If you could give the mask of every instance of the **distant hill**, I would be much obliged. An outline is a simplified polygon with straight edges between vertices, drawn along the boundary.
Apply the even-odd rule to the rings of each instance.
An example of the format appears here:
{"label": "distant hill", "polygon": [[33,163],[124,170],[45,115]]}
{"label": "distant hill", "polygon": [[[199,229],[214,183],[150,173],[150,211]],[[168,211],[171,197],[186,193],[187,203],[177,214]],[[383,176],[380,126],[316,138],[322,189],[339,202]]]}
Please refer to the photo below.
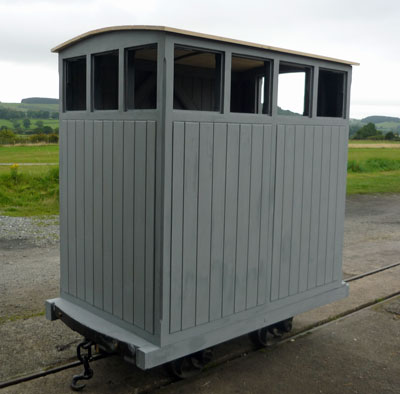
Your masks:
{"label": "distant hill", "polygon": [[25,112],[29,110],[37,111],[42,110],[42,111],[57,112],[59,111],[59,104],[55,103],[42,104],[36,103],[6,103],[2,102],[1,104],[0,102],[0,107],[7,108],[19,111],[21,111]]}
{"label": "distant hill", "polygon": [[59,103],[59,99],[53,98],[32,97],[30,98],[25,98],[21,100],[21,103],[30,104],[57,104]]}
{"label": "distant hill", "polygon": [[375,115],[376,116],[371,116],[361,119],[362,120],[356,119],[350,119],[350,136],[356,133],[357,130],[369,123],[375,123],[376,129],[381,131],[385,134],[390,131],[396,133],[400,133],[400,118],[396,117],[383,116]]}
{"label": "distant hill", "polygon": [[361,121],[366,123],[370,123],[370,122],[375,124],[379,123],[390,122],[400,123],[400,118],[398,117],[380,116],[371,116],[361,119]]}

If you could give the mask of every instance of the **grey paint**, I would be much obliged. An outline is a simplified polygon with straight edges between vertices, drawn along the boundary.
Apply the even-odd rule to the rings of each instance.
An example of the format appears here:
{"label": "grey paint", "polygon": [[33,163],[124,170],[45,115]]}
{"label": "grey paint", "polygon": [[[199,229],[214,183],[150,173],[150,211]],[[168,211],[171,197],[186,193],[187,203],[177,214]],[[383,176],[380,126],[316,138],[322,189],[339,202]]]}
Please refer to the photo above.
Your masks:
{"label": "grey paint", "polygon": [[[63,59],[87,54],[87,90],[93,91],[90,60],[92,54],[116,49],[120,51],[119,70],[119,109],[111,111],[91,111],[92,103],[88,93],[86,111],[62,112],[60,126],[60,200],[61,298],[50,302],[64,308],[79,321],[105,333],[101,321],[109,334],[114,326],[116,338],[122,335],[138,348],[137,362],[140,367],[147,368],[248,332],[344,296],[347,291],[341,280],[346,165],[351,67],[341,64],[198,38],[159,32],[132,31],[107,33],[79,42],[60,53],[60,77],[63,81]],[[222,112],[173,110],[173,44],[209,49],[224,53]],[[231,54],[254,56],[273,60],[272,115],[229,113]],[[124,110],[124,49],[154,43],[158,44],[157,110]],[[277,88],[279,61],[294,62],[313,68],[312,117],[277,116]],[[318,67],[347,71],[346,118],[316,118]]]}

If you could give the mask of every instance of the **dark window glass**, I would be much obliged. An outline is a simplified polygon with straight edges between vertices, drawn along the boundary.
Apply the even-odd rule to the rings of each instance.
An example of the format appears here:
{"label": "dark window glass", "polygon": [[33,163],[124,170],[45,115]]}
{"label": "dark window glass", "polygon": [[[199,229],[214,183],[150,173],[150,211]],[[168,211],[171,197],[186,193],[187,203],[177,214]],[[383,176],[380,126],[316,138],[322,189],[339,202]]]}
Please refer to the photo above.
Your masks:
{"label": "dark window glass", "polygon": [[344,117],[344,108],[345,86],[345,74],[342,72],[338,72],[320,69],[319,71],[318,84],[317,116],[326,117]]}
{"label": "dark window glass", "polygon": [[222,54],[176,46],[174,52],[174,109],[209,111],[220,111],[221,105],[221,72]]}
{"label": "dark window glass", "polygon": [[126,109],[156,109],[157,87],[157,45],[153,45],[137,49],[130,49],[126,50],[126,76],[125,80],[126,92]]}
{"label": "dark window glass", "polygon": [[93,83],[93,93],[94,95],[93,106],[95,110],[113,110],[118,109],[118,51],[115,51],[93,56],[93,66],[94,70]]}
{"label": "dark window glass", "polygon": [[270,114],[270,97],[271,75],[271,62],[257,59],[253,59],[237,56],[232,56],[231,81],[231,112],[248,113],[257,113]]}
{"label": "dark window glass", "polygon": [[68,59],[64,61],[65,82],[65,98],[66,102],[65,106],[65,110],[69,111],[80,110],[86,110],[86,57],[78,57],[80,58]]}
{"label": "dark window glass", "polygon": [[312,68],[300,65],[287,63],[280,63],[279,69],[278,92],[278,114],[283,115],[291,115],[310,116],[311,112],[311,69]]}

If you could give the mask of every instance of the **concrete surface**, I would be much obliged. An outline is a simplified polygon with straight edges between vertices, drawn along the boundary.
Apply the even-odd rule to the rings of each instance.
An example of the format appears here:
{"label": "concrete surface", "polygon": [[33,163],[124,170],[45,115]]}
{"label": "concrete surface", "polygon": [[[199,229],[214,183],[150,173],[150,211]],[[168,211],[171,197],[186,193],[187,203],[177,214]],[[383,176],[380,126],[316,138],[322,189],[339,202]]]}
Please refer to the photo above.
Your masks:
{"label": "concrete surface", "polygon": [[[80,337],[59,322],[47,322],[43,316],[36,316],[43,312],[43,300],[58,296],[58,247],[37,247],[28,239],[8,239],[0,236],[0,334],[0,382],[17,376],[38,371],[75,358],[75,347]],[[345,224],[344,275],[348,277],[390,264],[400,262],[400,195],[387,195],[385,196],[352,196],[347,199]],[[376,299],[379,299],[400,290],[400,266],[389,270],[351,283],[349,298],[297,316],[295,320],[294,329],[301,330],[316,322],[323,321]],[[89,381],[89,387],[94,382],[98,382],[86,392],[109,392],[118,386],[118,392],[134,392],[139,387],[153,388],[169,382],[162,369],[144,373],[117,357],[95,362],[95,380]],[[239,354],[250,351],[252,347],[246,336],[216,347],[216,355],[218,361],[228,360]],[[75,371],[69,370],[41,379],[43,386],[41,392],[46,393],[69,391],[68,386],[72,374],[80,372],[80,367]],[[29,392],[40,383],[36,381],[8,389],[4,392]],[[400,339],[394,340],[394,346],[398,346]],[[101,385],[102,391],[91,391],[99,388]]]}
{"label": "concrete surface", "polygon": [[[87,383],[84,393],[107,393],[116,392],[122,394],[148,392],[173,393],[217,393],[235,393],[302,394],[325,393],[334,394],[357,393],[380,394],[398,394],[400,387],[400,297],[374,306],[324,326],[319,327],[309,333],[273,347],[251,352],[233,360],[207,369],[195,378],[166,385],[168,381],[161,367],[144,373],[115,357],[94,363],[95,377]],[[3,389],[3,394],[70,393],[69,383],[72,375],[80,372],[82,368],[75,368],[52,375]]]}

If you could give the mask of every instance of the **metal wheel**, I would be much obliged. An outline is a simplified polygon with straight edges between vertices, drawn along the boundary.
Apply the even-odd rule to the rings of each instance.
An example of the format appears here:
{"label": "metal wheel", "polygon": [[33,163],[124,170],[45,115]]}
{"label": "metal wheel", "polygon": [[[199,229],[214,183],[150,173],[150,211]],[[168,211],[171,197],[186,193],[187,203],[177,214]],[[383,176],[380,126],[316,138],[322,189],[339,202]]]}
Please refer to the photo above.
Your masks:
{"label": "metal wheel", "polygon": [[249,337],[253,344],[258,347],[263,347],[270,346],[276,342],[277,342],[277,338],[281,338],[283,334],[291,331],[293,318],[290,318],[274,324],[249,333]]}
{"label": "metal wheel", "polygon": [[276,326],[278,329],[279,330],[286,333],[290,332],[292,329],[292,327],[293,317],[292,317],[277,323]]}
{"label": "metal wheel", "polygon": [[168,369],[170,373],[175,377],[181,379],[185,379],[190,378],[200,373],[203,369],[212,359],[213,354],[211,349],[207,349],[172,361],[168,365]]}
{"label": "metal wheel", "polygon": [[255,346],[260,347],[265,347],[269,345],[269,341],[268,340],[270,336],[270,333],[268,327],[266,327],[249,333],[249,337],[251,341]]}

